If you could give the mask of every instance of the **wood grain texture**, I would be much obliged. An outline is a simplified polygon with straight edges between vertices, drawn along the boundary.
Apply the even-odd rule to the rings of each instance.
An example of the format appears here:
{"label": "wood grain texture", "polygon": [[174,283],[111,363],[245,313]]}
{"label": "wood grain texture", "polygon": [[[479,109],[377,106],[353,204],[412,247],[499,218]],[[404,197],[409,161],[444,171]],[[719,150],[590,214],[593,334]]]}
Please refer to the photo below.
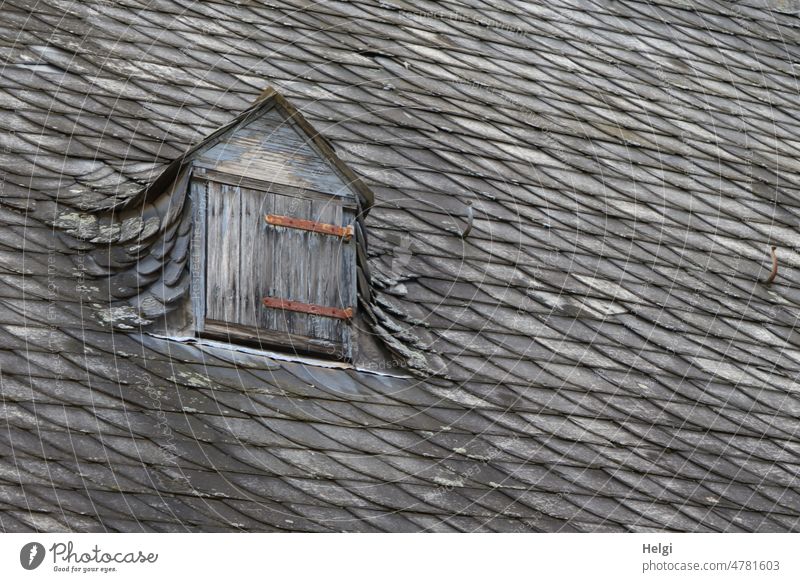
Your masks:
{"label": "wood grain texture", "polygon": [[213,182],[204,182],[207,186],[196,185],[195,190],[207,192],[206,245],[206,319],[247,327],[254,336],[268,332],[272,342],[281,337],[323,341],[338,346],[337,353],[350,354],[350,328],[347,321],[327,316],[263,306],[263,297],[270,297],[339,309],[356,308],[354,244],[326,234],[267,224],[263,219],[264,214],[274,214],[340,226],[353,225],[354,213],[332,200],[309,200]]}
{"label": "wood grain texture", "polygon": [[[264,297],[343,310],[357,308],[356,243],[313,229],[306,230],[265,222],[264,215],[275,215],[298,221],[308,221],[347,229],[352,232],[358,207],[357,198],[329,157],[321,152],[318,143],[276,107],[256,117],[247,119],[207,149],[199,151],[194,161],[193,191],[205,202],[205,212],[195,211],[195,221],[205,232],[195,237],[198,245],[204,239],[205,269],[204,299],[194,301],[194,309],[204,320],[223,322],[249,329],[251,335],[268,335],[273,343],[282,338],[299,338],[336,345],[339,354],[352,354],[349,322],[333,317],[265,306]],[[201,275],[195,268],[192,279],[199,282]]]}
{"label": "wood grain texture", "polygon": [[250,122],[199,155],[195,162],[200,167],[302,189],[308,189],[331,195],[353,197],[352,192],[327,160],[317,151],[312,142],[277,110],[273,108],[260,117]]}
{"label": "wood grain texture", "polygon": [[355,211],[358,207],[355,197],[351,195],[345,196],[333,195],[306,188],[300,188],[268,181],[250,176],[243,176],[219,171],[199,166],[193,169],[193,178],[206,180],[288,196],[301,198],[336,202]]}
{"label": "wood grain texture", "polygon": [[206,320],[203,336],[219,340],[245,343],[260,347],[268,348],[278,346],[293,352],[304,354],[314,354],[327,356],[335,358],[349,358],[348,347],[338,343],[291,334],[284,332],[278,332],[220,321]]}
{"label": "wood grain texture", "polygon": [[238,190],[232,186],[208,183],[207,241],[206,248],[207,263],[206,274],[206,313],[208,318],[234,322],[238,320],[237,313],[240,294],[240,262],[241,200]]}
{"label": "wood grain texture", "polygon": [[207,185],[204,181],[193,180],[189,185],[191,198],[194,226],[192,231],[190,268],[191,278],[190,291],[193,317],[196,331],[203,332],[206,309],[206,246]]}

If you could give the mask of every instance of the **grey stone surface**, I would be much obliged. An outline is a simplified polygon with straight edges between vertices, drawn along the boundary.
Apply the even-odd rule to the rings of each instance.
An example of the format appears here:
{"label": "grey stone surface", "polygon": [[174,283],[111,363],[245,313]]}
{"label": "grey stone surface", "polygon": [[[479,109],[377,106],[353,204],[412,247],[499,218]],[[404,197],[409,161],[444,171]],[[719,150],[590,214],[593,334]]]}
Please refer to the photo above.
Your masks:
{"label": "grey stone surface", "polygon": [[[602,2],[511,3],[309,2],[76,2],[7,0],[3,6],[0,99],[0,531],[800,531],[799,337],[794,330],[799,303],[800,103],[793,64],[800,58],[800,18],[766,9],[760,3]],[[334,368],[153,337],[148,321],[184,302],[190,224],[177,197],[171,207],[141,194],[182,154],[240,115],[268,85],[286,97],[376,195],[364,225],[371,244],[361,252],[362,272],[370,272],[372,328],[417,375]],[[779,276],[766,287],[772,244],[778,246]],[[460,239],[467,201],[476,214],[471,234]]]}

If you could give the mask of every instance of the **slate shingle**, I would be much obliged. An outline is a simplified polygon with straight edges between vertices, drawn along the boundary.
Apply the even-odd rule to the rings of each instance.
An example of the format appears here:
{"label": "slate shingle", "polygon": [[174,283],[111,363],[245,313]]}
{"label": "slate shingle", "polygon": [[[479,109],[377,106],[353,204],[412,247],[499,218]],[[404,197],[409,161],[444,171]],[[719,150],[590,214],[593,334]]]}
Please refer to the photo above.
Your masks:
{"label": "slate shingle", "polygon": [[[0,29],[13,39],[0,75],[0,410],[0,531],[798,531],[796,397],[794,383],[800,358],[793,314],[800,305],[796,232],[800,217],[796,80],[790,64],[800,58],[797,14],[769,17],[762,7],[703,3],[694,10],[633,0],[585,5],[388,5],[360,2],[257,4],[56,2],[7,1]],[[108,239],[90,217],[130,201],[174,159],[246,108],[267,84],[283,92],[377,195],[366,223],[371,245],[367,257],[380,332],[438,365],[439,373],[425,378],[328,368],[150,336],[142,321],[111,331],[109,302],[127,300],[154,316],[183,300],[190,220],[151,208],[153,222]],[[775,284],[765,287],[769,244],[779,244],[780,270]],[[476,210],[473,232],[464,240],[457,236],[467,199]]]}

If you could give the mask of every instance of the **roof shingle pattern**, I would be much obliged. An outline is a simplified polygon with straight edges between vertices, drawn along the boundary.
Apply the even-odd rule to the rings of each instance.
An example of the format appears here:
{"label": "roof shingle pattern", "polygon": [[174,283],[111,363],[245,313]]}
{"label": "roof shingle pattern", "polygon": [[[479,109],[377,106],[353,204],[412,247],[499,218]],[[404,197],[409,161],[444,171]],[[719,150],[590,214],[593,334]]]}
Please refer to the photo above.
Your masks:
{"label": "roof shingle pattern", "polygon": [[[3,3],[0,88],[0,373],[0,529],[6,531],[665,531],[799,531],[800,509],[797,375],[800,368],[798,222],[800,218],[800,101],[794,65],[800,57],[800,18],[760,3],[654,1],[466,2],[235,2],[7,0]],[[375,304],[401,342],[424,354],[441,371],[422,380],[313,365],[140,334],[134,317],[128,334],[110,328],[94,306],[112,301],[107,267],[119,260],[106,239],[83,237],[95,214],[133,198],[187,149],[247,108],[267,84],[284,93],[377,195],[367,222]],[[161,261],[136,265],[146,284],[165,280]],[[459,238],[468,200],[475,206],[474,228],[467,239]],[[780,276],[766,287],[772,244],[778,246]]]}

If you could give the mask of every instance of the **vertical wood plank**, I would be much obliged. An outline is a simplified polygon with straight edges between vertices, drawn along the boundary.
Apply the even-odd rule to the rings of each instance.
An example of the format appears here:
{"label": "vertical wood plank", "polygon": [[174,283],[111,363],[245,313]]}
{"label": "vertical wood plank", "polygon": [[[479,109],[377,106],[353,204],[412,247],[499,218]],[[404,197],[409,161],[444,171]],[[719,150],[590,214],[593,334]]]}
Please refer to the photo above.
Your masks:
{"label": "vertical wood plank", "polygon": [[270,286],[272,278],[271,253],[271,241],[267,231],[268,227],[263,218],[265,214],[271,213],[271,206],[272,197],[263,192],[241,187],[240,252],[240,301],[237,314],[237,320],[241,325],[259,326],[274,330],[274,321],[265,322],[260,325],[260,320],[265,311],[260,300],[271,292]]}
{"label": "vertical wood plank", "polygon": [[[342,275],[339,286],[342,304],[348,306],[352,306],[355,313],[358,307],[357,290],[357,247],[358,241],[355,236],[348,245],[343,245],[340,261]],[[350,358],[354,358],[352,339],[352,325],[344,324],[339,328],[337,337],[335,339],[341,342],[345,356]],[[345,209],[342,214],[342,223],[355,225],[355,213]]]}
{"label": "vertical wood plank", "polygon": [[207,227],[206,220],[207,202],[206,185],[203,181],[193,180],[190,184],[190,196],[193,214],[193,229],[191,243],[191,303],[195,329],[198,333],[203,331],[206,312],[205,304],[206,298],[206,231]]}
{"label": "vertical wood plank", "polygon": [[263,218],[265,214],[275,214],[345,226],[354,223],[354,213],[329,200],[307,199],[224,184],[209,182],[207,188],[206,231],[206,315],[210,319],[252,329],[256,338],[260,329],[272,344],[283,333],[288,347],[292,348],[290,337],[324,340],[350,354],[350,325],[339,319],[262,307],[261,298],[268,296],[331,307],[356,307],[355,241],[347,242],[338,237],[293,228],[268,225]]}
{"label": "vertical wood plank", "polygon": [[236,314],[238,307],[240,256],[239,238],[241,214],[239,192],[237,187],[209,182],[208,187],[208,210],[206,256],[207,254],[207,285],[206,308],[207,317],[220,321],[237,322]]}
{"label": "vertical wood plank", "polygon": [[220,253],[220,241],[223,235],[223,227],[221,219],[221,202],[218,190],[213,183],[208,183],[207,188],[207,222],[206,229],[207,233],[206,250],[207,261],[206,266],[206,316],[210,319],[223,320],[225,314],[218,309],[218,298],[224,283],[223,279],[225,275],[221,268],[222,260]]}
{"label": "vertical wood plank", "polygon": [[[340,290],[342,249],[352,243],[345,243],[341,238],[322,235],[312,233],[311,238],[314,250],[310,259],[312,266],[319,274],[314,286],[310,303],[344,308],[351,306],[343,301]],[[325,201],[314,200],[311,204],[313,220],[343,226],[341,205]],[[331,318],[317,317],[315,321],[317,336],[327,339],[340,341],[341,329],[347,325],[343,321]]]}
{"label": "vertical wood plank", "polygon": [[[311,283],[313,266],[309,260],[315,249],[309,247],[307,233],[298,229],[277,227],[272,232],[275,242],[274,253],[275,260],[273,272],[277,274],[276,278],[276,295],[286,299],[291,299],[307,303],[311,302]],[[274,195],[275,214],[305,218],[310,216],[312,202],[304,199]],[[310,327],[310,315],[283,311],[283,316],[289,333],[313,337]]]}
{"label": "vertical wood plank", "polygon": [[[267,296],[277,296],[276,281],[280,274],[275,272],[276,233],[263,220],[263,214],[275,214],[275,198],[270,194],[258,191],[251,191],[253,196],[257,196],[263,200],[262,215],[259,219],[259,236],[256,243],[258,249],[256,254],[258,263],[255,274],[256,284],[258,288],[259,298]],[[286,331],[286,324],[278,322],[281,315],[274,310],[265,308],[259,303],[257,322],[261,328],[278,331]]]}
{"label": "vertical wood plank", "polygon": [[223,294],[224,302],[225,321],[237,322],[237,317],[239,310],[239,304],[241,300],[241,287],[240,283],[241,275],[242,251],[240,246],[241,218],[241,195],[239,187],[227,185],[221,185],[221,195],[224,206],[224,213],[222,218],[225,222],[225,236],[222,241],[222,252],[225,259],[223,266],[228,272],[228,279],[229,285]]}

